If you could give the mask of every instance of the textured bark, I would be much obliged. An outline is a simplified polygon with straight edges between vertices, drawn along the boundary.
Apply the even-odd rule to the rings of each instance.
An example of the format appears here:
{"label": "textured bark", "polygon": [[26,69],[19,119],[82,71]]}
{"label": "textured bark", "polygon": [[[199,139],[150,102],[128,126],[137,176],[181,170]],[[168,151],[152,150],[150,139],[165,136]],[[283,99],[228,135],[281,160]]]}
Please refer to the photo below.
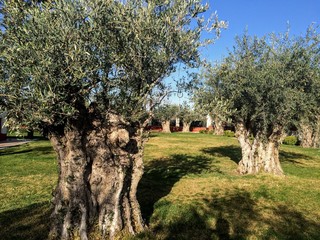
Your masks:
{"label": "textured bark", "polygon": [[260,172],[265,172],[270,173],[276,175],[283,175],[283,171],[280,164],[279,157],[279,142],[281,139],[281,131],[275,131],[269,136],[267,141],[262,141],[259,134],[251,141],[249,132],[242,123],[236,124],[236,135],[240,144],[242,152],[242,158],[238,165],[238,172],[241,174],[256,174]]}
{"label": "textured bark", "polygon": [[190,130],[191,122],[183,122],[183,127],[182,132],[190,132]]}
{"label": "textured bark", "polygon": [[[142,153],[143,149],[142,130],[114,115],[109,115],[105,122],[95,121],[90,130],[75,126],[69,129],[62,134],[50,133],[50,139],[55,150],[58,154],[59,168],[59,177],[58,184],[55,190],[53,202],[55,206],[52,216],[53,221],[49,239],[98,239],[115,238],[119,232],[123,230],[133,234],[143,230],[144,226],[139,205],[136,198],[137,185],[143,173]],[[94,233],[94,237],[89,236]]]}
{"label": "textured bark", "polygon": [[301,124],[300,126],[301,142],[301,146],[305,148],[308,148],[313,146],[313,131],[312,126],[311,126],[307,124]]}
{"label": "textured bark", "polygon": [[165,121],[161,122],[162,128],[162,132],[167,133],[171,133],[170,126],[170,119],[169,121]]}
{"label": "textured bark", "polygon": [[214,134],[217,135],[223,135],[224,133],[223,121],[220,120],[220,118],[216,117],[214,119]]}
{"label": "textured bark", "polygon": [[318,117],[317,122],[314,124],[313,125],[307,122],[304,122],[300,124],[300,134],[301,146],[305,148],[319,148],[320,146],[320,117]]}

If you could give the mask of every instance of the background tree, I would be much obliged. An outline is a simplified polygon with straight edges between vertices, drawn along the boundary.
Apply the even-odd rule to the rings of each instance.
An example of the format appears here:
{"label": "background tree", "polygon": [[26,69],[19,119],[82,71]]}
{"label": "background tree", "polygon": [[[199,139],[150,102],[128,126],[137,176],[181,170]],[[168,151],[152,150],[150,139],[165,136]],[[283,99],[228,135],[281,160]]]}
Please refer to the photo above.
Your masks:
{"label": "background tree", "polygon": [[170,126],[170,121],[175,118],[179,115],[179,106],[175,104],[162,104],[156,108],[154,114],[154,118],[161,122],[162,130],[162,132],[169,133],[171,133]]}
{"label": "background tree", "polygon": [[[165,88],[161,80],[175,70],[176,63],[181,62],[189,66],[196,66],[199,60],[198,47],[204,43],[200,41],[200,33],[205,28],[200,14],[208,9],[198,1],[139,1],[83,0],[67,1],[58,0],[45,2],[33,1],[1,1],[3,17],[0,47],[1,75],[0,85],[2,97],[0,110],[5,109],[10,127],[24,125],[47,133],[57,154],[59,170],[58,184],[54,192],[54,210],[52,216],[51,239],[88,239],[93,231],[103,238],[114,238],[122,229],[132,234],[141,231],[144,226],[136,196],[137,186],[143,172],[143,129],[150,114],[146,113],[146,106],[152,96],[161,97]],[[217,22],[212,25],[212,29],[219,27]]]}
{"label": "background tree", "polygon": [[[315,104],[310,103],[311,99],[315,101],[313,84],[314,78],[319,72],[319,63],[316,56],[319,51],[319,35],[310,28],[305,36],[301,37],[289,38],[288,34],[282,35],[272,35],[262,38],[252,37],[245,35],[237,38],[233,51],[218,65],[210,80],[206,83],[210,88],[219,85],[219,94],[224,99],[230,101],[231,117],[236,129],[236,134],[242,150],[242,158],[239,164],[238,169],[241,174],[256,173],[263,171],[279,175],[283,174],[279,159],[279,144],[288,126],[298,119],[306,116],[306,111],[314,108]],[[254,137],[252,142],[249,138]],[[305,102],[306,98],[310,101]]]}
{"label": "background tree", "polygon": [[200,79],[200,83],[195,91],[193,96],[193,100],[195,104],[195,108],[201,113],[205,116],[209,114],[209,116],[213,119],[214,135],[224,135],[224,123],[228,122],[230,121],[229,116],[231,115],[230,104],[229,100],[222,97],[221,94],[221,83],[215,79],[214,80],[215,73],[218,69],[213,66],[209,64],[206,64],[203,70],[203,73],[199,74]]}
{"label": "background tree", "polygon": [[313,80],[308,88],[314,93],[308,95],[306,99],[305,97],[302,101],[301,111],[305,113],[303,117],[297,122],[296,121],[296,126],[298,130],[298,135],[300,142],[301,147],[314,148],[320,148],[320,93],[319,95],[320,89],[320,77],[319,79],[320,74],[313,74]]}
{"label": "background tree", "polygon": [[[302,148],[303,147],[313,147],[315,148],[320,147],[320,67],[319,63],[320,63],[319,47],[306,45],[303,49],[300,50],[301,62],[304,66],[304,74],[308,76],[311,80],[307,83],[306,82],[305,91],[310,94],[303,94],[301,103],[299,107],[304,114],[296,123],[296,127],[297,127]],[[312,35],[306,37],[312,38]]]}
{"label": "background tree", "polygon": [[184,102],[179,108],[179,117],[182,121],[183,125],[182,132],[190,132],[190,127],[193,121],[199,120],[201,117],[201,115],[199,114],[191,108],[190,104],[189,104],[186,102]]}
{"label": "background tree", "polygon": [[300,144],[302,147],[306,147],[319,148],[320,146],[320,116],[318,116],[314,119],[307,119],[309,118],[304,119],[298,124],[298,128]]}

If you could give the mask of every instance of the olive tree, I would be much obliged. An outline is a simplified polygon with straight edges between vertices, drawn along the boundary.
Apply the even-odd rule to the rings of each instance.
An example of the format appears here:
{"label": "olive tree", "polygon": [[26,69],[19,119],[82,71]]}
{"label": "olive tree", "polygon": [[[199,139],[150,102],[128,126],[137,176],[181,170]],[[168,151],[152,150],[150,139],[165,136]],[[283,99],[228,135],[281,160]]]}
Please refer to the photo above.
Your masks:
{"label": "olive tree", "polygon": [[184,103],[180,106],[179,107],[179,118],[183,120],[182,121],[183,125],[182,132],[190,132],[190,127],[193,121],[199,120],[201,117],[201,115],[194,110],[187,102],[182,102]]}
{"label": "olive tree", "polygon": [[300,114],[296,117],[296,121],[293,123],[298,130],[300,141],[302,147],[313,147],[315,148],[320,147],[320,53],[320,37],[315,28],[310,27],[304,39],[300,39],[300,44],[304,47],[300,47],[299,52],[300,57],[299,62],[299,66],[300,72],[297,73],[297,76],[303,76],[309,81],[303,81],[304,85],[302,89],[302,94],[300,93],[301,100],[299,106],[298,105]]}
{"label": "olive tree", "polygon": [[319,148],[320,146],[320,115],[319,115],[312,118],[306,118],[301,121],[298,125],[299,139],[301,143],[299,144],[303,147],[311,148]]}
{"label": "olive tree", "polygon": [[162,132],[169,133],[171,133],[170,125],[170,121],[175,118],[178,117],[179,111],[179,106],[175,104],[162,104],[156,108],[154,112],[154,118],[161,122],[162,130]]}
{"label": "olive tree", "polygon": [[[300,119],[297,119],[295,125],[298,130],[298,135],[300,142],[301,147],[316,148],[320,148],[320,68],[318,64],[318,72],[314,71],[312,74],[310,70],[304,70],[308,71],[313,80],[308,84],[307,89],[310,93],[303,98],[301,102],[300,109],[304,114]],[[313,61],[317,58],[320,58],[319,52],[314,58]]]}
{"label": "olive tree", "polygon": [[143,173],[143,163],[142,158],[144,142],[143,129],[150,115],[146,109],[150,98],[161,97],[164,87],[162,80],[175,70],[176,63],[181,62],[189,66],[196,66],[199,60],[198,47],[204,43],[200,39],[200,32],[207,27],[214,29],[219,27],[219,22],[213,22],[213,26],[205,26],[201,14],[208,9],[197,0],[153,1],[74,0],[36,1],[5,1],[1,0],[3,18],[0,47],[1,75],[1,110],[6,109],[8,122],[11,128],[21,125],[40,130],[47,134],[57,154],[59,173],[58,183],[54,192],[51,234],[50,239],[89,239],[91,232],[102,238],[115,238],[119,231],[123,230],[133,234],[142,230],[144,226],[136,196],[137,186]]}
{"label": "olive tree", "polygon": [[[320,111],[315,108],[318,99],[314,96],[316,80],[319,76],[319,35],[310,28],[305,37],[291,37],[287,34],[272,35],[263,38],[251,37],[246,34],[236,39],[236,44],[228,56],[219,63],[211,78],[207,80],[206,85],[215,89],[219,89],[219,95],[226,101],[230,102],[231,117],[236,130],[236,134],[242,150],[242,158],[238,166],[238,171],[242,174],[248,174],[266,172],[278,175],[283,174],[279,159],[279,145],[288,127],[306,115],[309,110]],[[219,88],[214,87],[219,84]]]}

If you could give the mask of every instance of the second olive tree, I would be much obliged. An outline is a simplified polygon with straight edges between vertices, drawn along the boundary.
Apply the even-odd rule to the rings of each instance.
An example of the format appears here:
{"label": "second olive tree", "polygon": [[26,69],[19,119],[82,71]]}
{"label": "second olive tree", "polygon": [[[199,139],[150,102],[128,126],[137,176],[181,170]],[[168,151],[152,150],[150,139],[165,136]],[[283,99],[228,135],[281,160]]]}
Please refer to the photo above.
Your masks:
{"label": "second olive tree", "polygon": [[311,27],[307,32],[306,36],[289,38],[288,34],[280,35],[271,35],[263,38],[251,37],[246,34],[236,39],[236,44],[228,56],[217,65],[210,78],[206,80],[206,85],[216,90],[220,99],[229,103],[230,117],[235,127],[237,137],[242,150],[242,158],[237,168],[240,174],[250,174],[262,172],[266,172],[282,176],[283,172],[279,159],[279,145],[289,127],[306,117],[319,114],[319,98],[315,95],[319,90],[319,35]]}

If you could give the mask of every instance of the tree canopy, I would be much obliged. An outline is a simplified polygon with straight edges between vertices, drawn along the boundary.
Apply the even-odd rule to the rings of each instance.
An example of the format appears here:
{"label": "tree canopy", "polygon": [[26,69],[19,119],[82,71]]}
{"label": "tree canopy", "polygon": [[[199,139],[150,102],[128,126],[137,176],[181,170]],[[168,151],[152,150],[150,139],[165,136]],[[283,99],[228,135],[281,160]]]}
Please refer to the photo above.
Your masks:
{"label": "tree canopy", "polygon": [[309,115],[310,111],[314,113],[319,111],[319,45],[319,36],[309,28],[307,35],[302,37],[291,38],[287,35],[277,35],[273,34],[268,37],[260,38],[245,35],[236,39],[236,45],[233,51],[220,63],[212,77],[212,79],[208,79],[207,84],[216,89],[216,96],[222,96],[226,102],[231,102],[232,104],[229,108],[233,110],[231,114],[234,123],[241,121],[248,127],[254,136],[259,135],[266,137],[270,135],[276,126],[287,127],[294,121],[305,116]]}
{"label": "tree canopy", "polygon": [[162,122],[167,121],[169,121],[179,116],[179,105],[174,104],[170,104],[167,103],[163,104],[162,104],[155,109],[154,114],[154,118]]}
{"label": "tree canopy", "polygon": [[[2,25],[5,30],[1,36],[1,88],[4,92],[5,106],[8,112],[8,119],[28,125],[39,126],[65,125],[68,121],[73,120],[95,108],[102,112],[115,111],[124,116],[138,120],[143,117],[147,100],[154,93],[156,88],[164,89],[161,80],[175,70],[175,64],[180,61],[190,66],[195,66],[199,60],[198,48],[201,44],[200,33],[204,26],[199,16],[208,8],[197,1],[128,1],[124,2],[95,0],[91,1],[58,1],[39,2],[29,1],[4,1],[4,20]],[[198,18],[198,25],[192,27],[189,23]]]}

